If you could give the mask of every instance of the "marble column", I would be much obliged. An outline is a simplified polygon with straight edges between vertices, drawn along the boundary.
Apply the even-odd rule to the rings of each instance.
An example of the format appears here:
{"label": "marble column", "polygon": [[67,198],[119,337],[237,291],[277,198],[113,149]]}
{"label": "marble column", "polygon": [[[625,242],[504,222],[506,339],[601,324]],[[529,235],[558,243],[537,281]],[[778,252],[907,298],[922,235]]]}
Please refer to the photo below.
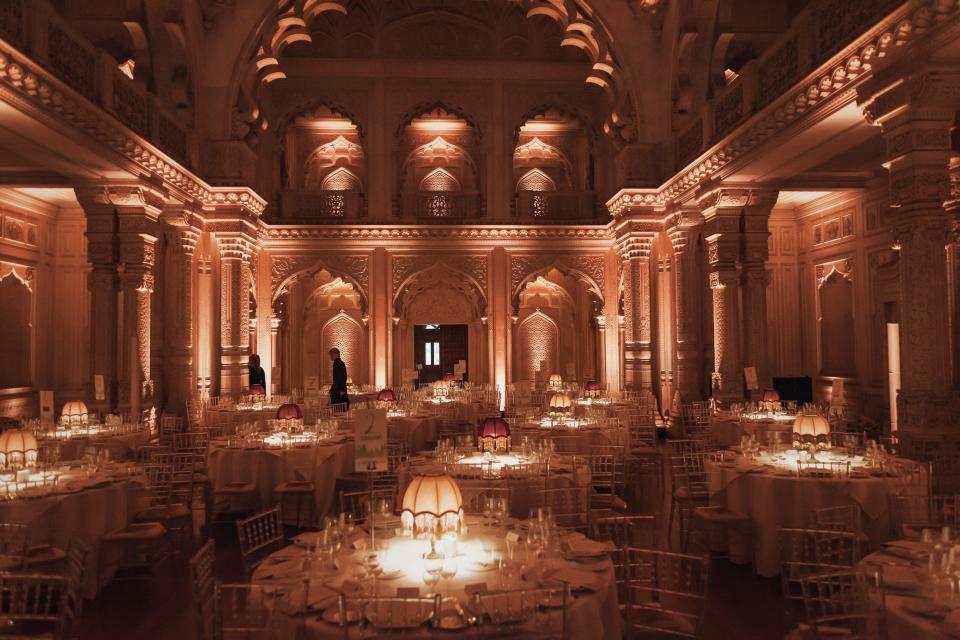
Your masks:
{"label": "marble column", "polygon": [[697,326],[699,290],[692,285],[696,262],[694,239],[696,232],[695,227],[682,226],[672,229],[669,233],[674,252],[673,268],[674,272],[675,336],[674,368],[675,388],[683,403],[700,398],[700,346],[695,326]]}
{"label": "marble column", "polygon": [[162,220],[166,242],[163,294],[164,377],[165,399],[164,410],[179,413],[185,411],[185,404],[193,395],[195,390],[194,325],[194,273],[196,268],[194,257],[199,231],[191,225],[191,212],[180,207],[165,210]]}
{"label": "marble column", "polygon": [[767,338],[767,316],[766,293],[769,282],[766,265],[769,255],[769,215],[777,200],[778,192],[751,190],[747,204],[743,209],[742,258],[743,318],[743,367],[755,367],[760,389],[772,387],[772,373],[769,368]]}
{"label": "marble column", "polygon": [[929,431],[957,426],[960,405],[948,373],[951,369],[951,355],[945,344],[950,328],[948,307],[945,303],[948,289],[946,249],[949,235],[949,221],[943,203],[951,197],[949,170],[951,151],[951,132],[960,91],[960,75],[950,75],[912,65],[908,68],[885,68],[859,91],[867,120],[881,127],[886,149],[894,232],[900,251],[901,390],[898,402],[898,425],[904,431]]}
{"label": "marble column", "polygon": [[249,355],[249,307],[250,285],[250,263],[251,253],[244,240],[237,238],[220,238],[220,397],[237,397],[248,384],[246,366]]}
{"label": "marble column", "polygon": [[[90,408],[106,412],[116,409],[118,398],[117,338],[118,332],[117,319],[119,280],[116,234],[117,218],[106,188],[76,189],[76,194],[86,216],[87,253],[91,268],[88,274],[88,286],[90,293],[90,368],[87,383],[87,403]],[[103,397],[97,398],[95,383],[96,376],[104,376]]]}

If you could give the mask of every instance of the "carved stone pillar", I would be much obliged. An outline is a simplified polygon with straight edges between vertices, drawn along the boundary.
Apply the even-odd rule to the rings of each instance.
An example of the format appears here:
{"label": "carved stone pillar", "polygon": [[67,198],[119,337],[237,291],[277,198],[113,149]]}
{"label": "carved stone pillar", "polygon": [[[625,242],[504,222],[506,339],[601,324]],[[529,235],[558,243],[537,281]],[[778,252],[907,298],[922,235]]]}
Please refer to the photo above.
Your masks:
{"label": "carved stone pillar", "polygon": [[650,254],[652,238],[652,234],[648,237],[632,237],[627,240],[621,249],[624,262],[623,266],[625,331],[624,348],[624,371],[626,388],[635,390],[652,388],[652,366],[650,302]]}
{"label": "carved stone pillar", "polygon": [[886,68],[859,91],[865,114],[870,122],[880,125],[886,145],[887,165],[890,175],[890,196],[895,218],[894,233],[900,248],[901,389],[898,412],[899,427],[904,430],[929,430],[957,425],[956,400],[950,379],[951,357],[948,349],[949,321],[946,300],[948,285],[945,247],[948,243],[949,221],[943,207],[950,194],[949,166],[951,150],[951,131],[960,91],[960,78],[943,74],[938,71]]}
{"label": "carved stone pillar", "polygon": [[744,394],[743,375],[743,364],[740,341],[741,321],[739,293],[740,275],[736,267],[740,252],[740,218],[742,209],[749,201],[749,192],[745,190],[717,189],[698,201],[704,216],[704,231],[707,243],[710,285],[712,292],[714,348],[714,370],[712,374],[712,395],[720,401],[733,401],[742,399]]}
{"label": "carved stone pillar", "polygon": [[122,265],[121,290],[123,297],[123,322],[121,351],[120,402],[124,408],[128,408],[135,414],[152,403],[154,386],[151,363],[151,343],[152,297],[155,285],[155,246],[157,239],[156,220],[159,210],[150,206],[150,210],[121,212],[119,217],[120,237],[120,256]]}
{"label": "carved stone pillar", "polygon": [[250,250],[245,241],[237,237],[220,238],[220,395],[234,397],[241,393],[242,389],[248,385],[246,365],[249,355]]}
{"label": "carved stone pillar", "polygon": [[195,249],[200,232],[191,225],[191,213],[180,207],[164,212],[163,220],[166,239],[165,272],[166,280],[163,286],[164,356],[164,385],[166,393],[165,410],[180,413],[185,410],[185,404],[194,392],[196,375],[193,340]]}
{"label": "carved stone pillar", "polygon": [[[282,366],[280,354],[280,349],[279,334],[281,323],[281,318],[274,316],[270,320],[271,338],[270,342],[271,346],[271,359],[274,369],[280,371]],[[271,394],[275,393],[279,393],[280,387],[281,376],[270,376],[272,389],[268,390]]]}
{"label": "carved stone pillar", "polygon": [[768,361],[766,291],[769,284],[766,263],[769,256],[769,215],[777,199],[777,191],[751,191],[747,205],[743,208],[742,261],[743,311],[743,367],[755,367],[761,389],[772,387],[772,375]]}
{"label": "carved stone pillar", "polygon": [[[111,411],[116,408],[118,391],[117,346],[118,264],[116,234],[116,213],[105,188],[76,189],[77,198],[84,210],[87,220],[86,232],[88,257],[91,267],[88,277],[88,287],[91,293],[90,306],[90,376],[87,382],[87,399],[89,408],[104,411]],[[96,376],[104,376],[104,397],[97,400],[94,382]]]}
{"label": "carved stone pillar", "polygon": [[670,231],[669,235],[674,251],[673,268],[674,272],[675,326],[675,349],[674,356],[675,388],[685,403],[700,397],[700,348],[698,334],[695,328],[698,324],[698,301],[699,288],[695,287],[693,277],[696,264],[695,247],[691,247],[696,231],[692,226],[680,226]]}

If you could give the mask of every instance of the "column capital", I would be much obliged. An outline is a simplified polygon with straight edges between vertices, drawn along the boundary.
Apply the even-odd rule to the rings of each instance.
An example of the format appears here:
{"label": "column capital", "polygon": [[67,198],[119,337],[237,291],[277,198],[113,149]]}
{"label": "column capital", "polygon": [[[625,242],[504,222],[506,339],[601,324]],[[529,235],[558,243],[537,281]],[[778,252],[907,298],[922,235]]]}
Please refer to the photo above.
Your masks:
{"label": "column capital", "polygon": [[960,72],[956,68],[929,66],[905,70],[895,67],[889,67],[875,71],[873,77],[858,88],[858,102],[868,123],[880,126],[885,129],[894,129],[906,120],[953,122],[960,93]]}
{"label": "column capital", "polygon": [[619,255],[622,260],[635,259],[642,259],[649,258],[652,250],[652,245],[657,232],[652,230],[641,231],[636,230],[629,232],[618,238],[616,246]]}
{"label": "column capital", "polygon": [[81,206],[86,210],[98,207],[111,207],[115,209],[140,208],[149,209],[157,216],[166,203],[166,195],[164,191],[152,185],[140,184],[125,184],[109,185],[87,185],[79,186],[74,189],[77,198]]}
{"label": "column capital", "polygon": [[735,287],[739,284],[737,271],[734,269],[723,269],[709,272],[709,285],[711,289],[722,289],[730,287]]}
{"label": "column capital", "polygon": [[768,212],[775,204],[779,194],[778,189],[768,188],[742,187],[733,185],[728,186],[722,185],[711,188],[700,193],[696,199],[697,206],[707,221],[713,218],[738,214],[745,209],[754,209],[757,213]]}

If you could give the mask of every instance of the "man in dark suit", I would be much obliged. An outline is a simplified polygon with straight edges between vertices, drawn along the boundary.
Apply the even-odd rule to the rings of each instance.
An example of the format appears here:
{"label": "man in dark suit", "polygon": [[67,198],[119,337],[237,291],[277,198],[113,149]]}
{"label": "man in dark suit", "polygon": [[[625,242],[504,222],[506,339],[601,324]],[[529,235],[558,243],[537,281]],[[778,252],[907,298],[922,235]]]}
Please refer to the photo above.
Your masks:
{"label": "man in dark suit", "polygon": [[330,404],[339,410],[343,411],[349,409],[349,400],[347,390],[347,381],[348,377],[345,363],[340,358],[340,351],[336,348],[330,348],[329,355],[332,363],[332,383],[330,387]]}

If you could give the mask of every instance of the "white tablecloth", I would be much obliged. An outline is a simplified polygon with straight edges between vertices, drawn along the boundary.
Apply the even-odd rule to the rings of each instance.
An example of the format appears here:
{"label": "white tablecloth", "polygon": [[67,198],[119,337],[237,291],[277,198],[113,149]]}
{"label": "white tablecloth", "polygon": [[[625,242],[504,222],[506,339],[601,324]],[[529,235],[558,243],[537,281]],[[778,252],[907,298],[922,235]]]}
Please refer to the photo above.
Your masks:
{"label": "white tablecloth", "polygon": [[518,447],[525,435],[532,440],[539,439],[555,439],[557,446],[557,451],[568,454],[589,455],[593,446],[629,446],[629,430],[625,427],[614,429],[591,426],[564,428],[545,428],[536,423],[529,423],[511,431],[514,445]]}
{"label": "white tablecloth", "polygon": [[[433,416],[426,415],[422,416],[413,416],[388,418],[388,437],[391,442],[404,442],[408,443],[410,451],[415,452],[420,451],[426,448],[427,443],[437,439],[438,419]],[[343,429],[353,431],[353,423],[350,421],[344,421]]]}
{"label": "white tablecloth", "polygon": [[819,508],[855,504],[862,508],[862,527],[873,547],[890,538],[891,528],[889,513],[889,497],[892,493],[900,493],[906,489],[906,482],[900,477],[832,478],[801,478],[789,470],[774,472],[746,471],[755,467],[721,465],[714,462],[706,462],[708,484],[712,503],[749,516],[751,520],[754,549],[753,563],[755,571],[761,576],[774,576],[779,574],[779,529],[784,528],[802,528],[810,526],[813,521],[813,511]]}
{"label": "white tablecloth", "polygon": [[136,511],[146,505],[138,502],[145,495],[141,486],[128,480],[112,480],[104,473],[88,479],[71,479],[66,476],[60,478],[60,493],[39,498],[11,500],[0,502],[0,522],[28,525],[30,545],[49,544],[64,550],[68,548],[71,539],[78,538],[90,545],[91,551],[87,562],[83,592],[86,597],[93,598],[96,594],[98,586],[107,583],[116,571],[116,558],[101,557],[101,541],[106,534],[129,525]]}
{"label": "white tablecloth", "polygon": [[758,439],[765,433],[779,432],[784,433],[792,433],[793,426],[792,422],[758,421],[740,421],[733,419],[715,418],[711,419],[711,433],[714,440],[722,446],[739,446],[743,435],[753,436]]}
{"label": "white tablecloth", "polygon": [[59,459],[63,461],[82,459],[87,446],[96,446],[108,449],[112,460],[123,460],[131,453],[135,454],[139,449],[150,442],[150,434],[147,429],[125,433],[96,435],[85,437],[78,437],[65,440],[55,439],[41,439],[39,444],[59,444]]}
{"label": "white tablecloth", "polygon": [[[512,488],[512,500],[510,504],[510,516],[517,518],[528,518],[530,506],[533,502],[535,491],[547,488],[561,488],[574,486],[587,487],[591,486],[591,474],[588,466],[580,465],[574,469],[570,464],[557,462],[551,469],[551,473],[545,478],[541,476],[534,476],[527,478],[512,478],[508,480],[503,478],[457,477],[456,480],[465,503],[469,501],[483,489],[500,486]],[[399,496],[403,496],[407,487],[415,476],[443,472],[443,466],[430,459],[414,458],[398,467],[398,480]]]}
{"label": "white tablecloth", "polygon": [[318,516],[330,513],[335,505],[335,486],[337,477],[353,471],[354,457],[353,440],[348,440],[334,444],[322,444],[316,447],[294,448],[286,449],[226,447],[224,440],[216,440],[212,442],[208,464],[209,476],[215,490],[224,487],[231,482],[256,482],[260,499],[260,507],[269,508],[278,502],[273,493],[276,486],[290,480],[311,480],[315,486],[315,499]]}
{"label": "white tablecloth", "polygon": [[[612,565],[605,559],[597,574],[601,587],[595,592],[577,595],[568,612],[569,637],[575,639],[594,639],[617,640],[621,637],[619,611]],[[403,568],[405,574],[393,580],[379,580],[379,594],[393,596],[398,588],[418,587],[423,594],[427,591],[422,581],[421,553],[429,550],[428,542],[405,540],[401,544],[404,552],[390,554],[384,569]],[[298,570],[302,549],[287,547],[274,554],[254,572],[253,582],[267,585],[288,584],[291,592],[298,590],[301,603],[303,590],[302,571]],[[281,637],[302,640],[340,640],[344,635],[339,627],[324,621],[317,615],[288,615],[280,614]],[[499,588],[499,571],[471,571],[468,559],[461,558],[457,575],[449,581],[442,581],[437,587],[439,593],[449,593],[463,602],[468,601],[465,585],[485,582],[491,591]],[[345,580],[352,580],[357,557],[343,550],[338,560],[340,570],[333,574],[316,574],[310,589],[310,598],[324,597],[323,584],[341,589]],[[504,546],[505,528],[486,527],[471,521],[469,533],[461,537],[461,549],[479,548],[485,540],[496,546]],[[441,631],[422,626],[403,636],[414,638],[476,638],[476,628],[468,628],[461,632]],[[577,563],[556,559],[557,566],[585,569]],[[287,574],[276,568],[281,561],[294,569]],[[536,584],[524,582],[510,586],[514,588],[535,588]],[[275,572],[281,574],[267,580],[263,577]],[[415,554],[406,550],[417,546]],[[355,625],[350,631],[357,633]]]}

